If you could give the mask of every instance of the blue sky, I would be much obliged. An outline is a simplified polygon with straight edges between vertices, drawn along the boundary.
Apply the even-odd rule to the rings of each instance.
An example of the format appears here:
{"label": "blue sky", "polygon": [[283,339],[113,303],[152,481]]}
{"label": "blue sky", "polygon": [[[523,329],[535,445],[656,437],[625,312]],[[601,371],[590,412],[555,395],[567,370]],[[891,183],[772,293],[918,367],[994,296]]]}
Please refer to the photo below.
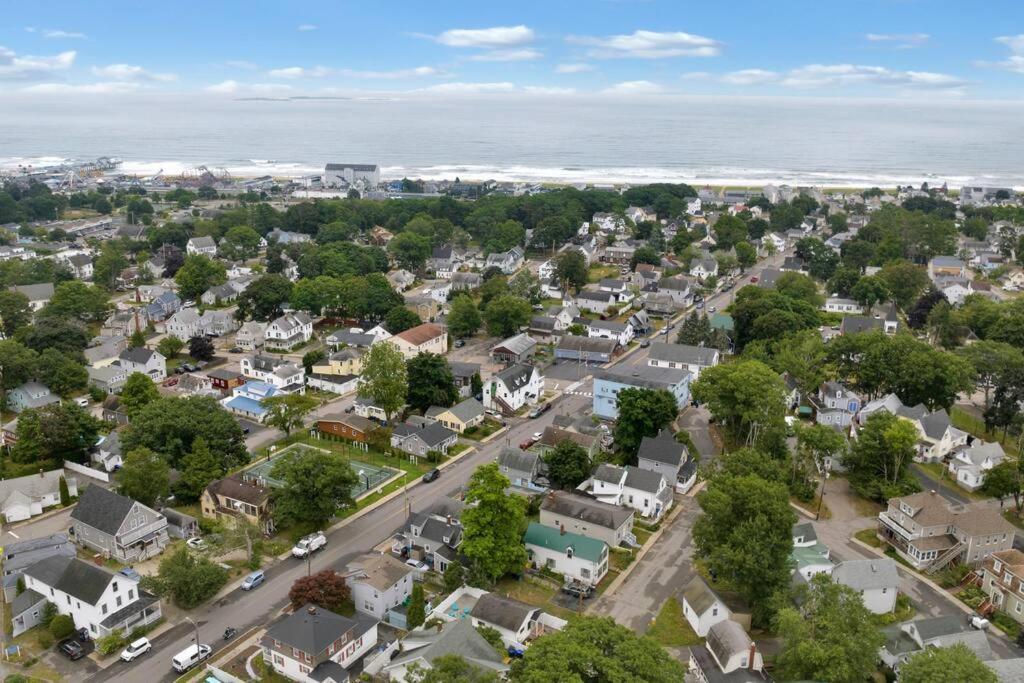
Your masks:
{"label": "blue sky", "polygon": [[621,0],[488,2],[233,2],[179,3],[51,2],[6,4],[0,29],[0,93],[34,96],[172,92],[202,93],[222,97],[410,93],[446,96],[497,93],[537,96],[567,96],[595,93],[630,97],[672,94],[1018,99],[1024,94],[1024,4],[1018,0],[989,0],[971,5],[942,0],[777,0],[773,2],[704,2]]}

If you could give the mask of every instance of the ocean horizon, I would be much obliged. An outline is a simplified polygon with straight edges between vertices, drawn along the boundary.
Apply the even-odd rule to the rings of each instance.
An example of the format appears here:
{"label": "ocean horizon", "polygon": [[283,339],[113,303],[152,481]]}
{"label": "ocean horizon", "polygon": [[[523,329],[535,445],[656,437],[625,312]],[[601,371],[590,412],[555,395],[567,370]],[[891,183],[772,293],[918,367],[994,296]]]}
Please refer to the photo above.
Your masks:
{"label": "ocean horizon", "polygon": [[0,169],[90,160],[103,156],[122,158],[122,172],[148,177],[159,171],[172,176],[199,165],[226,170],[235,176],[294,177],[321,172],[326,162],[379,163],[384,178],[489,180],[556,183],[633,184],[664,182],[737,186],[775,184],[856,187],[930,184],[1008,186],[1024,190],[1024,102],[866,100],[860,99],[661,97],[630,101],[592,97],[408,97],[352,99],[281,98],[227,100],[211,98],[148,96],[136,99],[83,98],[72,113],[48,100],[27,99],[7,102],[0,113]]}

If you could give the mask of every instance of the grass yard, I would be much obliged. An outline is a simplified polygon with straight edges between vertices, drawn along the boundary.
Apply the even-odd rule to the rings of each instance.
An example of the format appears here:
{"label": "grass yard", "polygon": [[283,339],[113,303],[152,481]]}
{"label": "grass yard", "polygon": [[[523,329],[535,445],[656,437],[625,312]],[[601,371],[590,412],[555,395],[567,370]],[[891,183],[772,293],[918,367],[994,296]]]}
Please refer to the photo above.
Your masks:
{"label": "grass yard", "polygon": [[543,609],[553,615],[565,619],[575,616],[575,612],[556,605],[552,599],[558,592],[558,588],[543,582],[526,577],[520,580],[507,577],[499,581],[495,587],[494,592]]}
{"label": "grass yard", "polygon": [[970,491],[959,486],[950,477],[947,468],[941,463],[915,463],[911,466],[918,468],[941,483],[957,493],[975,500],[985,500],[990,497],[985,495],[978,491]]}
{"label": "grass yard", "polygon": [[884,544],[877,536],[876,530],[874,527],[862,530],[855,533],[854,537],[864,543],[875,548],[881,548]]}
{"label": "grass yard", "polygon": [[473,440],[482,440],[493,434],[503,427],[500,422],[488,416],[481,424],[470,428],[464,431],[462,436]]}
{"label": "grass yard", "polygon": [[621,573],[635,560],[635,552],[628,550],[613,549],[610,553],[609,562],[610,569]]}
{"label": "grass yard", "polygon": [[1024,520],[1018,514],[1014,505],[1011,504],[1009,507],[1003,510],[1002,514],[1005,519],[1018,528],[1024,530]]}
{"label": "grass yard", "polygon": [[874,616],[880,626],[885,626],[897,623],[901,623],[912,619],[916,613],[916,609],[908,596],[901,594],[897,597],[894,611],[890,613]]}
{"label": "grass yard", "polygon": [[589,266],[587,279],[588,283],[596,283],[603,279],[616,279],[621,275],[619,266],[613,265],[604,265],[597,264]]}
{"label": "grass yard", "polygon": [[632,532],[641,546],[645,545],[653,534],[653,532],[638,526],[634,525]]}
{"label": "grass yard", "polygon": [[675,597],[671,597],[665,603],[647,631],[647,635],[653,638],[661,645],[665,647],[677,647],[697,645],[704,641],[693,630],[685,618],[680,603]]}
{"label": "grass yard", "polygon": [[448,458],[456,456],[470,448],[468,444],[461,443],[457,443],[448,449]]}
{"label": "grass yard", "polygon": [[1016,440],[1012,438],[1004,438],[999,430],[989,435],[982,420],[970,414],[958,406],[954,406],[950,411],[951,423],[957,428],[970,433],[987,441],[995,441],[1001,444],[1008,455],[1019,456]]}

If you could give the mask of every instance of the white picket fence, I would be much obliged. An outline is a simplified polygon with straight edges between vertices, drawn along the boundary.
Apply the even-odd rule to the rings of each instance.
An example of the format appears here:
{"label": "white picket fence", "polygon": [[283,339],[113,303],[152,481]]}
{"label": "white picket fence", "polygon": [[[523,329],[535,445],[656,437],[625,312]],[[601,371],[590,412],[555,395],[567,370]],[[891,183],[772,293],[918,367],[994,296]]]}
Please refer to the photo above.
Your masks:
{"label": "white picket fence", "polygon": [[76,463],[65,460],[63,464],[64,468],[91,478],[104,482],[109,482],[111,478],[109,473]]}

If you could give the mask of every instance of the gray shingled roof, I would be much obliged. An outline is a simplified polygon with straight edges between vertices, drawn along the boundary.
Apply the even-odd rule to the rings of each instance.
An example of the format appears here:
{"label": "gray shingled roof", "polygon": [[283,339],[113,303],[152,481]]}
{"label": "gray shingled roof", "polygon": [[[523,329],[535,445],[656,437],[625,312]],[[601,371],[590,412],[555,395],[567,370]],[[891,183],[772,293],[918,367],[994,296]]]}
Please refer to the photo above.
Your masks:
{"label": "gray shingled roof", "polygon": [[398,666],[422,659],[429,663],[442,656],[452,654],[457,655],[475,665],[499,671],[506,671],[509,667],[503,663],[503,659],[487,641],[475,630],[470,619],[460,619],[442,626],[440,632],[433,629],[426,631],[415,631],[406,638],[406,650],[394,659],[389,666]]}
{"label": "gray shingled roof", "polygon": [[471,611],[471,616],[487,623],[496,625],[514,633],[518,632],[523,625],[532,615],[540,610],[534,606],[509,598],[503,597],[495,593],[486,593],[478,599]]}
{"label": "gray shingled roof", "polygon": [[[44,559],[26,568],[24,573],[46,585],[62,591],[92,605],[96,604],[112,580],[118,577],[104,569],[75,557],[56,555]],[[121,577],[127,582],[132,582],[125,577]]]}
{"label": "gray shingled roof", "polygon": [[888,587],[895,587],[899,585],[899,577],[894,559],[875,559],[853,560],[842,562],[834,567],[832,575],[834,581],[859,591]]}
{"label": "gray shingled roof", "polygon": [[[267,628],[265,636],[305,653],[316,655],[324,651],[342,636],[356,628],[357,624],[356,620],[336,614],[323,608],[311,605],[307,605]],[[353,633],[353,639],[359,637]]]}
{"label": "gray shingled roof", "polygon": [[638,452],[638,459],[645,459],[678,467],[687,459],[687,449],[685,445],[676,441],[671,432],[665,431],[655,437],[643,437]]}
{"label": "gray shingled roof", "polygon": [[540,508],[547,511],[608,529],[618,529],[621,525],[634,516],[634,511],[630,508],[605,503],[589,497],[570,492],[553,491],[544,497]]}
{"label": "gray shingled roof", "polygon": [[498,460],[499,464],[512,470],[523,472],[534,472],[537,466],[539,456],[535,453],[513,448],[504,448],[499,455]]}
{"label": "gray shingled roof", "polygon": [[625,486],[651,493],[656,493],[661,489],[664,478],[661,473],[648,470],[644,470],[628,464],[625,468],[626,474]]}
{"label": "gray shingled roof", "polygon": [[136,503],[133,499],[126,497],[103,488],[97,485],[89,485],[81,495],[71,515],[72,519],[111,535],[115,535],[120,528],[125,518]]}

